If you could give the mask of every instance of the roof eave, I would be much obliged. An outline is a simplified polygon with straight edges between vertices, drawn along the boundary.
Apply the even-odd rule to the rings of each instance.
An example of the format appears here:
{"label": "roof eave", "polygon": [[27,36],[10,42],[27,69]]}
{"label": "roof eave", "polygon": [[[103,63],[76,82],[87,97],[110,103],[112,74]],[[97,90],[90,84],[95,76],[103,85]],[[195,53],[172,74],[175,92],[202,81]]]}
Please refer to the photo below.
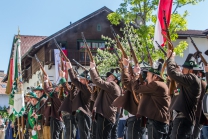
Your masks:
{"label": "roof eave", "polygon": [[114,12],[105,6],[92,13],[86,16],[70,25],[62,29],[48,37],[34,45],[22,56],[22,60],[23,59],[34,49],[36,49],[48,42],[60,35],[73,28],[81,23],[86,21],[87,20],[100,13],[104,11],[106,11],[110,13]]}
{"label": "roof eave", "polygon": [[197,34],[178,34],[178,37],[189,37],[189,36],[193,37],[197,37],[206,38],[206,35],[204,34],[199,34],[201,35]]}

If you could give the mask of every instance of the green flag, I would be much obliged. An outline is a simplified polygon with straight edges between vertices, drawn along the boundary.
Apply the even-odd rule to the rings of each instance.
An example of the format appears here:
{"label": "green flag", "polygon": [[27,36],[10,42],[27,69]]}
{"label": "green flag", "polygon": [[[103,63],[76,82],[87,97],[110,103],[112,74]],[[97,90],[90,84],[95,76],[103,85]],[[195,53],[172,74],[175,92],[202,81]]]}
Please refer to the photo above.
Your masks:
{"label": "green flag", "polygon": [[13,65],[14,73],[12,78],[13,80],[12,90],[9,99],[9,104],[13,107],[13,111],[14,115],[18,117],[22,116],[25,110],[24,103],[23,83],[22,81],[21,64],[21,57],[20,46],[20,42],[21,42],[19,38],[15,38],[14,41],[14,46],[13,61]]}

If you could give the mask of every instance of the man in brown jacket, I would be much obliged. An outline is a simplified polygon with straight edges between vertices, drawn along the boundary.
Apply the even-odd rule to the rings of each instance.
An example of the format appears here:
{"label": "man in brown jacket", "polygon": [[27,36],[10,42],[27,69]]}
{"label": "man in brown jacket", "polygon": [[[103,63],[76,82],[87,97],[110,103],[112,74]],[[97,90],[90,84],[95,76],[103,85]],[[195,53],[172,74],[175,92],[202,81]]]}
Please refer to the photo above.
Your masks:
{"label": "man in brown jacket", "polygon": [[70,86],[69,84],[64,77],[63,73],[64,72],[60,71],[60,75],[59,75],[61,78],[59,83],[64,87],[65,92],[67,92],[68,93],[64,100],[63,101],[59,109],[62,113],[62,117],[65,125],[64,134],[64,139],[75,139],[76,137],[77,128],[76,117],[76,111],[72,111],[73,104],[72,102],[75,96],[79,93],[79,89],[73,85],[71,84]]}
{"label": "man in brown jacket", "polygon": [[[207,124],[207,120],[203,113],[202,108],[202,100],[206,91],[206,87],[207,85],[205,81],[204,82],[200,76],[198,76],[199,79],[200,77],[201,83],[201,93],[197,107],[196,114],[196,123],[193,130],[192,138],[195,139],[199,139],[200,137],[200,133],[202,129],[202,126]],[[194,73],[197,77],[198,74],[199,73],[203,71],[203,68],[201,67],[195,67],[197,68],[193,68]]]}
{"label": "man in brown jacket", "polygon": [[177,66],[174,60],[174,58],[175,54],[170,51],[168,51],[167,68],[167,73],[170,78],[174,80],[178,83],[177,91],[178,92],[174,94],[177,95],[176,99],[172,100],[171,104],[170,109],[174,113],[175,113],[173,117],[173,128],[171,134],[171,139],[181,138],[180,139],[188,138],[191,136],[193,128],[196,122],[196,114],[195,114],[197,107],[198,102],[201,92],[201,82],[199,78],[191,72],[193,72],[193,67],[197,66],[196,62],[193,56],[189,54],[183,65],[182,64],[183,68],[182,73],[176,70]]}
{"label": "man in brown jacket", "polygon": [[78,121],[78,125],[80,136],[81,139],[89,139],[90,137],[90,130],[92,122],[91,118],[92,114],[91,97],[94,92],[93,92],[92,88],[88,85],[89,81],[89,76],[87,71],[86,71],[79,75],[79,79],[76,77],[72,67],[71,62],[67,62],[66,64],[68,69],[68,71],[71,81],[79,90],[78,94],[75,96],[73,100],[72,111],[77,111],[76,117]]}
{"label": "man in brown jacket", "polygon": [[98,75],[95,68],[96,67],[95,63],[91,62],[90,63],[90,72],[91,78],[93,83],[97,85],[101,90],[98,94],[97,98],[95,102],[94,106],[96,110],[97,129],[97,133],[96,138],[99,139],[111,139],[111,134],[112,128],[115,122],[116,122],[116,118],[117,108],[112,105],[113,101],[121,94],[121,90],[119,86],[117,84],[118,80],[116,75],[113,74],[109,76],[106,80],[107,81],[102,80]]}
{"label": "man in brown jacket", "polygon": [[[147,74],[146,81],[147,79],[147,83],[146,85],[142,85],[138,80],[138,76],[135,76],[134,81],[133,87],[132,88],[134,92],[138,95],[138,94],[142,94],[138,107],[138,114],[144,116],[146,116],[148,119],[147,127],[148,131],[148,138],[151,139],[164,139],[167,137],[168,131],[169,117],[170,119],[168,110],[170,105],[170,97],[168,93],[168,88],[166,84],[160,75],[160,71],[159,72],[158,68],[150,68]],[[134,73],[135,75],[139,75],[140,74],[140,70],[139,65],[135,65],[134,69]],[[125,67],[129,67],[129,62],[128,60],[124,58],[123,63]]]}
{"label": "man in brown jacket", "polygon": [[45,93],[47,93],[49,97],[51,103],[50,110],[50,125],[51,139],[61,139],[62,137],[63,126],[63,121],[61,117],[61,113],[58,111],[61,105],[61,102],[59,98],[58,99],[59,90],[60,90],[58,85],[54,84],[51,85],[53,86],[49,86],[48,80],[49,80],[47,76],[44,76],[44,89]]}
{"label": "man in brown jacket", "polygon": [[[114,101],[114,106],[122,107],[127,114],[127,110],[129,112],[128,117],[126,120],[126,124],[127,128],[126,133],[127,131],[127,138],[130,139],[135,139],[133,138],[140,139],[146,139],[146,132],[145,123],[146,119],[147,118],[143,117],[137,113],[138,103],[137,104],[133,95],[132,87],[133,83],[132,78],[133,78],[129,73],[129,68],[122,65],[124,67],[121,67],[122,71],[121,72],[121,77],[122,85],[124,86],[125,92]],[[145,74],[143,74],[144,76],[145,77],[144,80],[146,79]],[[139,100],[138,101],[139,103]]]}

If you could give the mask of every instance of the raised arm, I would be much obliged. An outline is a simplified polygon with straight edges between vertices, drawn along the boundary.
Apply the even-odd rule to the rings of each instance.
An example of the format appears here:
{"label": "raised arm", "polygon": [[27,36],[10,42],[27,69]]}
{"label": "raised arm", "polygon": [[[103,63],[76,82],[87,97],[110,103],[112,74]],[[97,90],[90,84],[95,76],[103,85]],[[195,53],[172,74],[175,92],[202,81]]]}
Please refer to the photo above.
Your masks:
{"label": "raised arm", "polygon": [[113,91],[114,83],[110,82],[107,82],[101,79],[98,75],[95,69],[91,69],[90,72],[91,78],[93,83],[95,84],[100,88],[104,90],[108,90],[108,92],[109,92]]}
{"label": "raised arm", "polygon": [[137,93],[135,94],[140,94],[138,93],[145,94],[151,94],[155,92],[158,88],[158,86],[156,82],[152,82],[146,85],[140,85],[140,83],[136,81],[135,81],[132,87],[133,91]]}
{"label": "raised arm", "polygon": [[195,76],[191,74],[187,75],[184,74],[178,71],[177,72],[177,67],[175,62],[174,59],[175,58],[169,58],[167,61],[167,73],[170,78],[174,80],[180,84],[184,85],[185,86],[190,86],[194,83],[195,79]]}

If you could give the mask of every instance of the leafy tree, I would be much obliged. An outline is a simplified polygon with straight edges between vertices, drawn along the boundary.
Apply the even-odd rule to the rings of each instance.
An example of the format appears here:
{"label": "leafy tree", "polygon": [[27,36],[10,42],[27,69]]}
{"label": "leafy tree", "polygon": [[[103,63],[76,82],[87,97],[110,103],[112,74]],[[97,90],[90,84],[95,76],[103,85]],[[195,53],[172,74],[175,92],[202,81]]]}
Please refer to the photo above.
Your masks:
{"label": "leafy tree", "polygon": [[[154,61],[159,58],[165,58],[164,54],[159,50],[155,50],[153,44],[154,30],[156,21],[157,9],[159,0],[123,0],[116,12],[112,13],[108,15],[108,20],[114,25],[119,25],[121,22],[125,24],[125,27],[121,28],[122,36],[118,36],[125,50],[130,57],[129,50],[129,46],[127,41],[127,37],[129,37],[139,60],[143,60],[140,58],[147,55],[147,46],[152,57]],[[172,42],[178,38],[177,31],[182,30],[182,31],[187,30],[187,22],[186,18],[188,15],[188,10],[183,13],[179,13],[178,10],[186,5],[194,5],[204,0],[173,0],[173,11],[171,17],[171,22],[169,28],[170,33]],[[98,65],[98,70],[102,73],[106,72],[111,67],[118,66],[117,61],[118,59],[111,49],[112,47],[116,48],[116,42],[107,36],[102,36],[105,41],[106,39],[106,45],[108,48],[104,50],[98,50],[98,53],[96,57],[97,62],[103,60],[102,64]],[[188,47],[186,41],[181,41],[175,48],[176,55],[183,56],[183,51]],[[145,61],[147,61],[147,57],[145,57]],[[120,54],[120,51],[117,52]]]}

